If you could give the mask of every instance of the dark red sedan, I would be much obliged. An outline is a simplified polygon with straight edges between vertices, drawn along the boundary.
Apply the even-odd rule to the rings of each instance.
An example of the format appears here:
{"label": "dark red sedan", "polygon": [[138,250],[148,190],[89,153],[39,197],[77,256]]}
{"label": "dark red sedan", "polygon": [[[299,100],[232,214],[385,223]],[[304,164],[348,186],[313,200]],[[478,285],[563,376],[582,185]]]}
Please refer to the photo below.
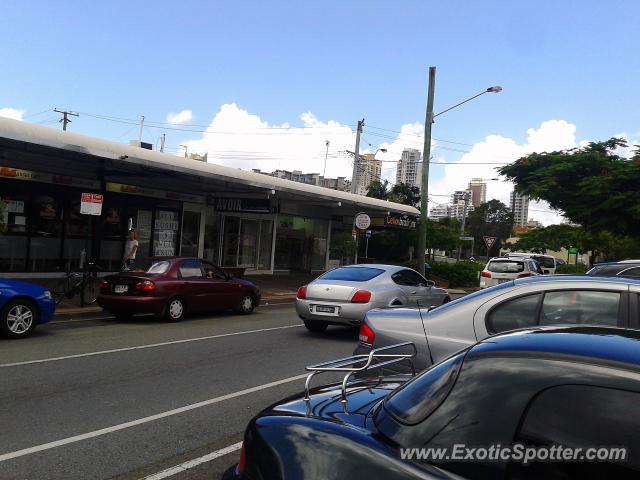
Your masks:
{"label": "dark red sedan", "polygon": [[138,271],[125,272],[105,277],[101,284],[97,302],[103,309],[112,313],[118,318],[126,318],[137,313],[151,313],[172,322],[180,321],[188,311],[190,313],[216,310],[233,309],[239,313],[248,314],[260,303],[261,294],[257,286],[246,280],[232,277],[211,263],[197,258],[185,257],[159,257],[150,259],[149,267]]}

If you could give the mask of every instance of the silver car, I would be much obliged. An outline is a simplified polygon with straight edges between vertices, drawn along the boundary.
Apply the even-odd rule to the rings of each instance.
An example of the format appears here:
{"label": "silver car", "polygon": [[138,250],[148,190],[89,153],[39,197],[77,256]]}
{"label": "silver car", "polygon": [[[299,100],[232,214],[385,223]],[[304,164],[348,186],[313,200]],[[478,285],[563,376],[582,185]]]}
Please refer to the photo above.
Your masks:
{"label": "silver car", "polygon": [[370,311],[360,329],[360,340],[354,354],[369,353],[371,349],[409,341],[414,343],[418,352],[414,365],[421,370],[491,335],[517,329],[551,325],[598,325],[640,329],[640,280],[617,277],[555,276],[539,276],[508,282],[476,292],[429,311],[425,309],[409,308]]}
{"label": "silver car", "polygon": [[377,308],[420,305],[426,308],[441,305],[451,300],[446,290],[435,286],[434,282],[426,279],[417,272],[409,268],[389,265],[365,264],[337,268],[326,273],[297,291],[296,310],[308,330],[315,332],[323,332],[329,324],[342,325],[360,325],[369,310]]}

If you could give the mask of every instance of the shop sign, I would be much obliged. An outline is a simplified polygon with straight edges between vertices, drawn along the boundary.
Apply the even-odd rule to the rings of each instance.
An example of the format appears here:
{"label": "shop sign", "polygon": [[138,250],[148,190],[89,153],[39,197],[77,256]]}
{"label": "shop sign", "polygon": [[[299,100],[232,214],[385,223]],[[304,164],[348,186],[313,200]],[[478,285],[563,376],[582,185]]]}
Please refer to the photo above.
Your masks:
{"label": "shop sign", "polygon": [[208,204],[213,206],[216,211],[223,212],[254,213],[270,213],[270,200],[262,198],[226,198],[209,196],[207,200]]}
{"label": "shop sign", "polygon": [[415,217],[407,215],[390,214],[385,217],[385,228],[397,228],[415,230],[417,223]]}
{"label": "shop sign", "polygon": [[101,194],[89,193],[81,193],[81,200],[80,213],[82,214],[99,216],[101,213],[103,202],[103,197]]}
{"label": "shop sign", "polygon": [[366,230],[371,224],[371,218],[365,213],[359,213],[355,218],[355,222],[354,222],[356,227],[361,230]]}
{"label": "shop sign", "polygon": [[0,178],[7,178],[25,181],[30,181],[70,186],[75,187],[83,187],[89,189],[100,189],[100,182],[96,180],[86,179],[64,175],[60,175],[36,172],[33,171],[0,166]]}
{"label": "shop sign", "polygon": [[173,192],[150,188],[111,182],[106,182],[106,190],[110,192],[130,194],[179,201],[183,201],[195,203],[204,203],[204,197],[196,195]]}

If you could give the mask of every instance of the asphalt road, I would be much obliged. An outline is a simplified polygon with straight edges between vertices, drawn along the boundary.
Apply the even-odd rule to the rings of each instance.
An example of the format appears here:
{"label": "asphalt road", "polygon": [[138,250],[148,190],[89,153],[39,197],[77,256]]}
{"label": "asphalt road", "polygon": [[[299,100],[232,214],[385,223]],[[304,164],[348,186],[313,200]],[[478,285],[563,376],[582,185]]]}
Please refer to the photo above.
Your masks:
{"label": "asphalt road", "polygon": [[[189,318],[178,324],[168,324],[149,318],[135,318],[127,322],[119,322],[112,318],[59,321],[39,328],[31,338],[18,341],[0,340],[0,479],[65,479],[140,479],[172,469],[153,478],[190,479],[217,479],[227,467],[238,460],[238,446],[247,422],[263,408],[284,397],[302,391],[305,365],[351,354],[357,340],[357,330],[332,326],[321,336],[308,333],[295,314],[292,304],[259,307],[250,317],[226,314]],[[176,466],[195,459],[195,466],[186,470]]]}

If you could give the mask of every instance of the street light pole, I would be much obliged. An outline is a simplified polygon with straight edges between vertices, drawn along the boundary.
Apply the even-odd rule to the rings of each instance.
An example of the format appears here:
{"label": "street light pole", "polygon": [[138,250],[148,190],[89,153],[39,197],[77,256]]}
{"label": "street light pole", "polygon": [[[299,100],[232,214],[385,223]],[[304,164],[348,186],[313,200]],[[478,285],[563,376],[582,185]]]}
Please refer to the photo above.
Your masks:
{"label": "street light pole", "polygon": [[434,116],[433,112],[436,66],[429,66],[429,77],[427,107],[425,121],[425,126],[422,167],[421,176],[421,193],[419,231],[417,258],[417,269],[424,277],[425,273],[425,262],[428,208],[428,191],[429,169],[431,145],[431,133],[433,120]]}
{"label": "street light pole", "polygon": [[464,198],[464,204],[459,239],[458,243],[459,245],[457,255],[457,261],[460,261],[461,256],[462,244],[462,237],[464,233],[469,197],[471,192],[466,191]]}

